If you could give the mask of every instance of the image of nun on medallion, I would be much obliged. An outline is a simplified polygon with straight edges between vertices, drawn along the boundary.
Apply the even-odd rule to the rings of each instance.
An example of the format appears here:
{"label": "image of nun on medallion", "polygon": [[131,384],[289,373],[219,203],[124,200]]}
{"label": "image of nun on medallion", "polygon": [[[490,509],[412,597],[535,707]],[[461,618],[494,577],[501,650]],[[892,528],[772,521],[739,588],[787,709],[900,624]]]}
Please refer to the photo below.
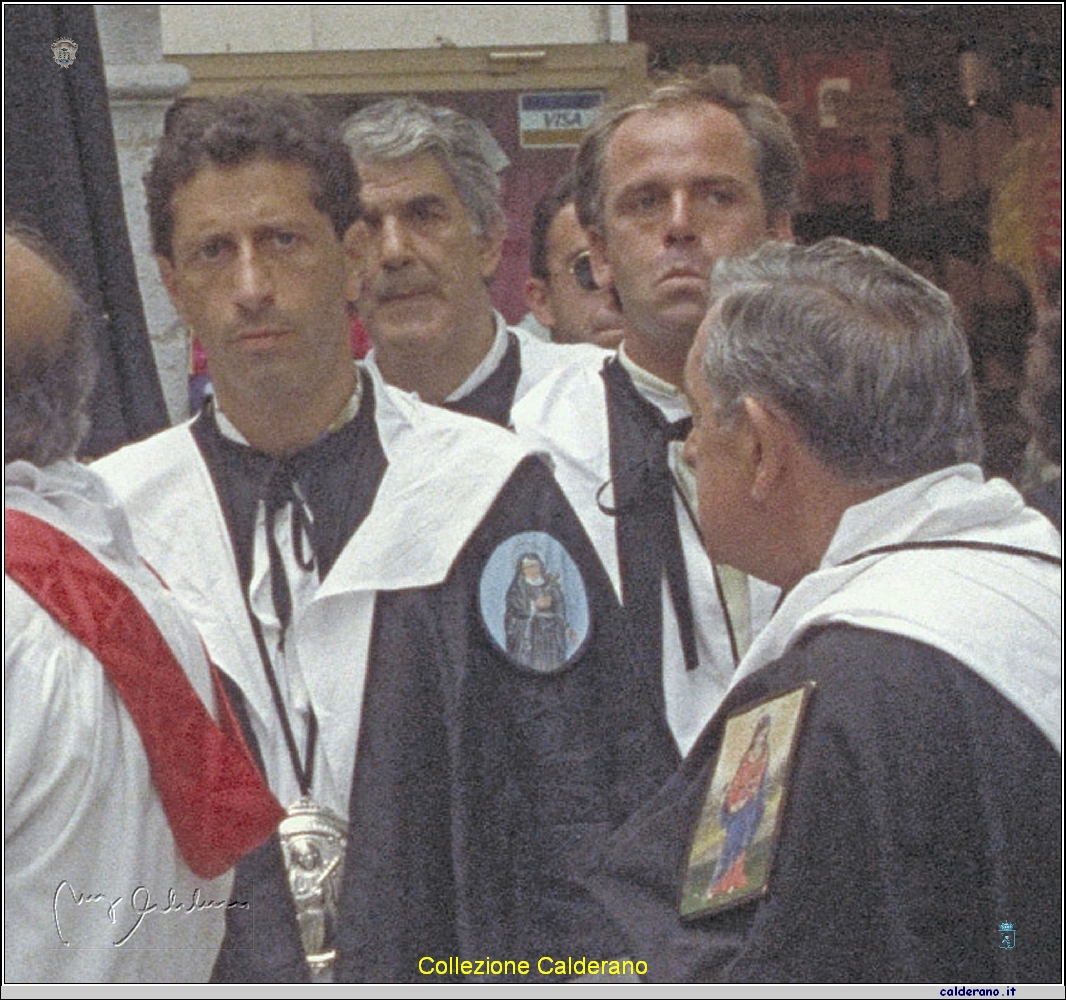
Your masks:
{"label": "image of nun on medallion", "polygon": [[497,647],[517,666],[542,674],[554,673],[573,662],[585,644],[590,630],[588,600],[583,579],[573,559],[558,540],[543,532],[524,532],[508,539],[497,547],[486,564],[480,587],[480,610],[483,623]]}

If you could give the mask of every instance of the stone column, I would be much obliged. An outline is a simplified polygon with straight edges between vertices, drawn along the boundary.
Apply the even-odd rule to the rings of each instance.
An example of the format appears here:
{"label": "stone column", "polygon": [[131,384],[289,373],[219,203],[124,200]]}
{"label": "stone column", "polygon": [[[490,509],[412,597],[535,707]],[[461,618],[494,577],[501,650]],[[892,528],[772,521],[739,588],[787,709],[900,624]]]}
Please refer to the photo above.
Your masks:
{"label": "stone column", "polygon": [[190,75],[184,66],[163,62],[159,5],[147,4],[94,4],[103,57],[126,216],[151,343],[170,419],[173,423],[187,417],[188,344],[184,328],[162,285],[151,249],[143,184],[143,178],[163,130],[165,109],[189,86]]}

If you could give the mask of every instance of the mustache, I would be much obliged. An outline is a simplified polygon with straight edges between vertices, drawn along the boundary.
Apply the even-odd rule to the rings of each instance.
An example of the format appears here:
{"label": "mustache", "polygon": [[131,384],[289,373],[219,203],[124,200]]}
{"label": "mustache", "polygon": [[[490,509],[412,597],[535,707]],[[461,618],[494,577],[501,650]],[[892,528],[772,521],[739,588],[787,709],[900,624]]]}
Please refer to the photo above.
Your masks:
{"label": "mustache", "polygon": [[284,317],[270,305],[260,310],[252,309],[242,309],[233,331],[237,336],[241,336],[266,330],[288,328],[289,325]]}
{"label": "mustache", "polygon": [[430,276],[399,273],[392,273],[386,272],[379,275],[373,282],[371,287],[374,297],[380,300],[388,300],[432,292],[437,289],[437,284]]}

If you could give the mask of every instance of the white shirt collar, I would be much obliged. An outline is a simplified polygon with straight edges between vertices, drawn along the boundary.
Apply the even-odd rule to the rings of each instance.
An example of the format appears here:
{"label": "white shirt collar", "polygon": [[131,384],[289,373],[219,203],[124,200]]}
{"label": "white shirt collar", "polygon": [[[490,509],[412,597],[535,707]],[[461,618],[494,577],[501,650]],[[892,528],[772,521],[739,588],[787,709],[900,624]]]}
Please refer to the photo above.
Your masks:
{"label": "white shirt collar", "polygon": [[[470,394],[489,378],[499,365],[505,355],[508,345],[508,331],[505,320],[499,313],[494,311],[495,333],[492,345],[484,357],[466,379],[451,393],[447,396],[444,402],[455,402]],[[362,362],[384,380],[376,361],[376,349],[372,348]],[[418,393],[413,391],[412,395],[418,397]]]}
{"label": "white shirt collar", "polygon": [[631,378],[637,390],[643,398],[658,408],[668,420],[672,422],[691,415],[691,408],[687,397],[681,389],[636,364],[629,356],[624,341],[620,346],[617,354],[619,362]]}
{"label": "white shirt collar", "polygon": [[[733,685],[777,659],[807,630],[823,622],[837,622],[907,637],[946,652],[984,678],[1027,715],[1060,748],[1061,671],[1058,648],[1061,643],[1061,572],[1038,562],[996,552],[967,550],[966,542],[986,543],[1061,555],[1061,538],[1044,516],[1026,508],[1020,495],[1002,479],[985,482],[979,466],[964,464],[937,470],[847,509],[818,569],[804,577],[789,593],[734,674]],[[932,549],[897,556],[875,554],[853,563],[850,559],[881,547],[944,541],[963,544],[939,551]]]}
{"label": "white shirt collar", "polygon": [[502,361],[508,346],[508,332],[506,324],[502,316],[494,310],[495,333],[492,345],[481,361],[464,381],[451,393],[446,397],[445,402],[457,402],[475,390],[490,377]]}

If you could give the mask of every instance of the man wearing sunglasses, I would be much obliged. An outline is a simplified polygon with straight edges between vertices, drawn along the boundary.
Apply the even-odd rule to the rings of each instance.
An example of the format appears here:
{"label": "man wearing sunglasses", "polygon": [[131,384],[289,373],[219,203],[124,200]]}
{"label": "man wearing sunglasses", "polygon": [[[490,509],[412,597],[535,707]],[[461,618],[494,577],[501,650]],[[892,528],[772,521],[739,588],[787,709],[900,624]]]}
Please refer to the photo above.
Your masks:
{"label": "man wearing sunglasses", "polygon": [[[512,405],[543,377],[564,365],[582,362],[581,354],[546,343],[519,329],[509,329],[492,305],[488,285],[499,263],[506,227],[497,172],[507,165],[506,157],[484,124],[446,108],[429,106],[410,98],[383,101],[358,111],[342,129],[361,178],[365,234],[361,241],[364,274],[357,309],[375,347],[366,361],[389,383],[418,394],[422,400],[509,427]],[[590,347],[579,349],[589,363],[598,364],[601,353]]]}
{"label": "man wearing sunglasses", "polygon": [[532,274],[526,285],[526,300],[535,318],[550,330],[552,342],[569,344],[589,342],[613,350],[622,341],[624,321],[613,291],[599,288],[593,275],[588,237],[578,220],[574,203],[574,183],[572,175],[566,174],[536,205],[531,232],[530,262]]}
{"label": "man wearing sunglasses", "polygon": [[606,112],[583,139],[575,164],[577,214],[589,237],[593,278],[619,299],[627,328],[618,355],[598,371],[586,366],[561,371],[536,387],[514,411],[515,430],[554,457],[556,476],[589,533],[639,635],[637,652],[682,756],[687,752],[721,699],[737,663],[772,607],[775,591],[707,558],[695,523],[695,486],[678,452],[690,424],[691,407],[682,387],[685,361],[706,308],[708,278],[716,258],[749,252],[765,240],[791,238],[790,212],[801,170],[800,154],[783,114],[769,98],[748,91],[734,68],[717,67],[698,77],[681,78],[654,88],[644,99]]}

